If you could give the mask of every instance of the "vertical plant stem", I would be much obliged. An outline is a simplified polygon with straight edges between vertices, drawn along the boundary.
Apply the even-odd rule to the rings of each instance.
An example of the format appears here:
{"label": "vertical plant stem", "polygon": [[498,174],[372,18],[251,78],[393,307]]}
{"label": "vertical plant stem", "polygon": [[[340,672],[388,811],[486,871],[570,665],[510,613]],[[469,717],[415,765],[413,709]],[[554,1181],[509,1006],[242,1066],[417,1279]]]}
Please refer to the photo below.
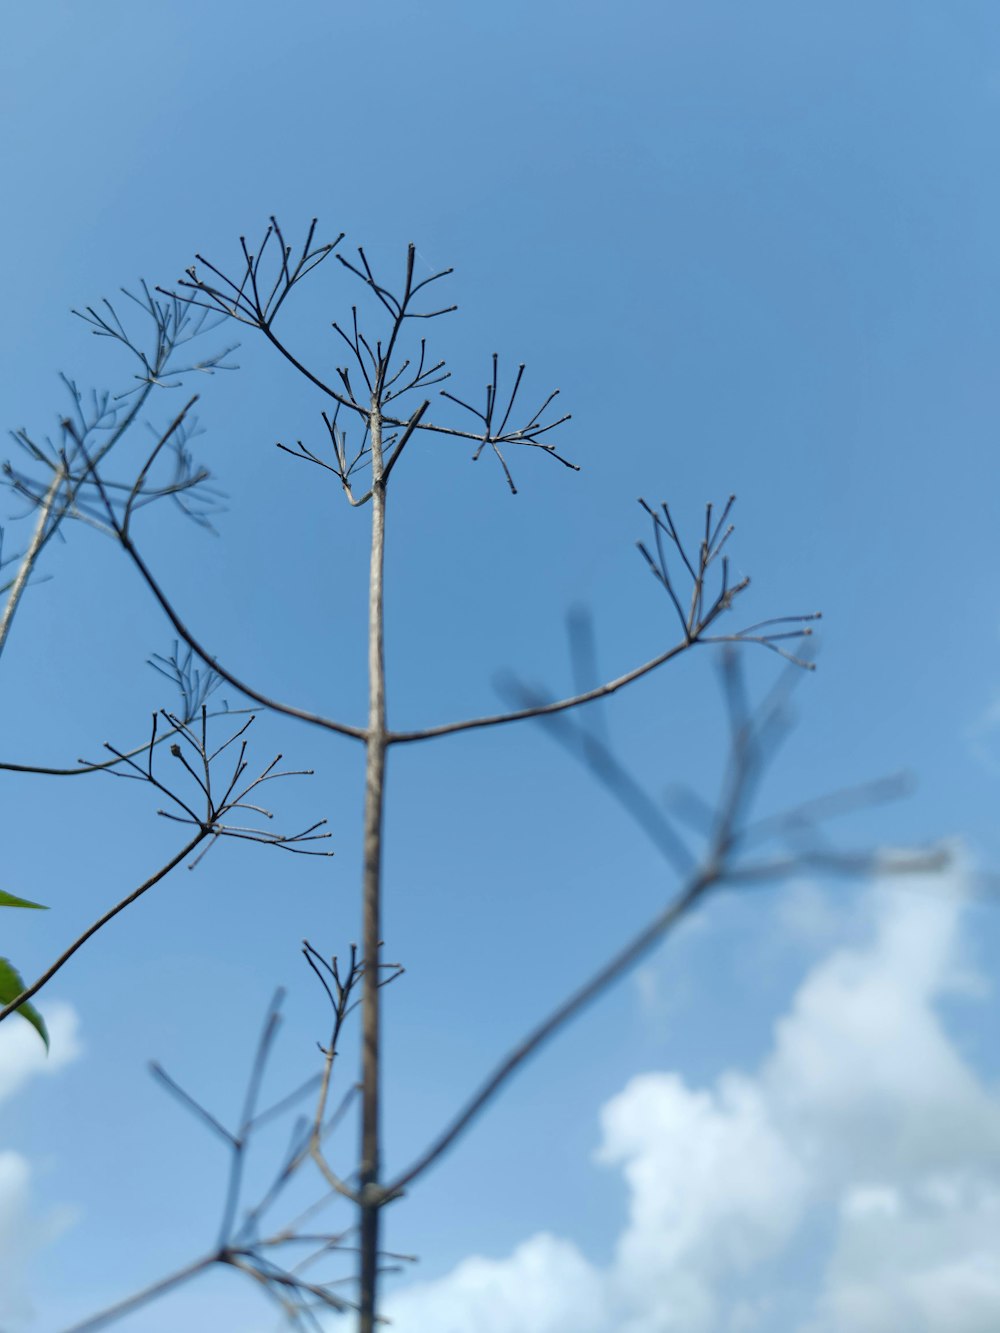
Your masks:
{"label": "vertical plant stem", "polygon": [[383,570],[386,490],[382,449],[382,425],[379,401],[373,396],[370,423],[372,470],[372,531],[369,604],[369,713],[367,737],[363,859],[362,1094],[362,1129],[359,1190],[362,1200],[360,1212],[360,1333],[373,1333],[375,1327],[379,1239],[380,1105],[380,1023],[381,859],[386,753],[386,722],[383,633]]}
{"label": "vertical plant stem", "polygon": [[46,531],[57,494],[65,478],[65,470],[60,466],[55,469],[52,481],[39,507],[38,517],[31,541],[21,561],[20,567],[10,589],[0,622],[0,656],[3,651],[16,610],[46,539]]}

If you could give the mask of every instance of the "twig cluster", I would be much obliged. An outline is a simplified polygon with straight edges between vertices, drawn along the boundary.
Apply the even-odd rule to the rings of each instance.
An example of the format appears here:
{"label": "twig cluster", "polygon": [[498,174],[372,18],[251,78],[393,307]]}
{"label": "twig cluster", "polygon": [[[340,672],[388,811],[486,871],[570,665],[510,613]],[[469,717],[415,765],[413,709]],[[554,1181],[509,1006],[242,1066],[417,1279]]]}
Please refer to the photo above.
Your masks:
{"label": "twig cluster", "polygon": [[[766,647],[804,669],[814,670],[814,663],[807,658],[791,653],[781,645],[786,641],[800,642],[812,636],[809,622],[821,619],[821,612],[767,619],[725,636],[710,636],[705,633],[751,583],[748,575],[733,584],[730,579],[729,558],[723,552],[736,527],[729,520],[736,498],[732,494],[713,523],[713,503],[706,504],[704,533],[695,556],[690,556],[665,501],[658,512],[641,497],[639,503],[652,520],[655,556],[644,542],[638,541],[637,546],[654,576],[668,594],[686,638],[691,642],[712,643],[750,642]],[[690,579],[687,609],[683,606],[671,570],[668,552],[672,548]],[[719,587],[713,596],[707,592],[708,575],[718,560],[720,564]]]}
{"label": "twig cluster", "polygon": [[[221,836],[257,842],[300,854],[329,856],[334,853],[305,848],[301,844],[329,838],[332,834],[315,832],[328,822],[323,818],[296,834],[281,834],[266,828],[230,823],[228,817],[237,810],[272,820],[273,812],[247,798],[266,783],[294,776],[311,776],[313,770],[277,770],[283,755],[278,755],[254,777],[244,783],[248,768],[246,734],[256,718],[253,714],[223,742],[212,750],[208,741],[208,707],[202,703],[198,730],[167,709],[153,715],[151,735],[146,747],[145,765],[106,742],[105,747],[123,767],[106,770],[110,775],[149,783],[173,804],[174,810],[158,809],[157,814],[172,821],[195,827],[209,840],[190,867],[193,868]],[[179,739],[170,744],[169,753],[191,779],[201,797],[203,809],[199,814],[190,802],[199,800],[197,796],[185,799],[154,771],[154,757],[161,717]],[[221,793],[213,790],[213,767],[223,752],[239,742],[232,770],[221,782]]]}
{"label": "twig cluster", "polygon": [[[287,834],[245,823],[233,823],[229,817],[238,811],[270,821],[273,813],[249,797],[266,783],[289,777],[311,775],[312,770],[278,770],[280,754],[249,780],[246,733],[254,720],[253,714],[217,747],[208,745],[208,707],[202,702],[198,727],[166,710],[153,714],[151,736],[143,748],[145,763],[137,762],[136,752],[124,752],[109,743],[104,744],[118,767],[89,764],[86,771],[101,771],[119,777],[148,783],[175,807],[156,811],[160,816],[192,828],[195,832],[182,849],[145,881],[93,921],[33,983],[0,1010],[0,1022],[34,997],[88,940],[185,861],[192,870],[221,837],[259,843],[302,855],[333,856],[332,852],[303,845],[330,838],[329,832],[316,832],[328,822],[320,819],[298,833]],[[182,795],[153,769],[162,718],[176,738],[169,745],[169,754],[193,784],[194,794],[189,790]],[[238,743],[235,761],[218,782],[214,775],[221,755]]]}
{"label": "twig cluster", "polygon": [[[102,478],[105,495],[125,528],[136,511],[162,499],[171,499],[186,516],[202,526],[211,529],[210,516],[221,508],[222,493],[210,485],[210,470],[196,462],[188,444],[200,431],[191,409],[198,398],[193,396],[165,430],[154,436],[154,445],[135,477],[127,481]],[[6,461],[1,469],[11,489],[37,509],[45,504],[54,479],[58,478],[57,508],[53,518],[78,520],[107,533],[105,496],[99,494],[95,474],[98,459],[105,451],[99,447],[92,455],[89,442],[95,435],[94,416],[81,421],[69,416],[61,422],[62,441],[57,445],[48,438],[43,446],[37,444],[22,430],[13,436],[34,461],[48,469],[47,475],[40,479]],[[154,466],[158,464],[161,476],[154,476]]]}
{"label": "twig cluster", "polygon": [[[329,960],[305,940],[302,953],[327,996],[332,1012],[330,1036],[319,1048],[323,1061],[322,1071],[260,1110],[261,1091],[281,1023],[282,990],[277,991],[268,1009],[247,1080],[241,1113],[236,1128],[232,1130],[154,1061],[150,1070],[163,1087],[224,1145],[229,1156],[217,1240],[206,1254],[79,1324],[66,1333],[94,1333],[214,1266],[227,1267],[252,1279],[277,1306],[292,1327],[321,1332],[320,1315],[356,1310],[356,1303],[342,1294],[342,1287],[354,1279],[341,1273],[316,1278],[311,1270],[332,1257],[357,1255],[357,1228],[353,1225],[331,1227],[319,1220],[337,1201],[357,1202],[356,1171],[342,1178],[331,1169],[325,1147],[356,1102],[360,1085],[351,1083],[331,1108],[334,1065],[347,1019],[360,1004],[357,994],[366,967],[352,943],[345,968],[335,956]],[[250,1203],[246,1199],[246,1167],[258,1133],[292,1111],[313,1094],[312,1113],[296,1115],[285,1149],[266,1187]],[[324,1187],[317,1197],[279,1224],[267,1221],[309,1164],[316,1167]],[[398,1271],[415,1257],[383,1250],[378,1269],[384,1276]],[[389,984],[404,973],[398,964],[382,964],[381,987]]]}
{"label": "twig cluster", "polygon": [[[292,247],[287,244],[277,220],[273,216],[256,254],[250,252],[245,236],[239,239],[245,265],[241,281],[237,285],[201,254],[194,257],[213,276],[208,280],[199,278],[195,264],[186,270],[188,276],[178,284],[185,290],[179,295],[162,288],[156,290],[168,299],[186,308],[191,307],[233,319],[245,325],[267,331],[284,302],[296,284],[332,253],[343,238],[344,232],[331,243],[313,245],[318,219],[312,220],[298,259],[292,262]],[[261,271],[266,256],[270,259],[276,248],[277,269],[272,278]]]}
{"label": "twig cluster", "polygon": [[492,376],[485,387],[485,407],[481,410],[443,390],[440,394],[483,422],[481,442],[471,458],[476,462],[486,445],[490,446],[500,463],[511,493],[516,493],[516,488],[500,445],[526,445],[535,446],[571,470],[580,468],[556,452],[555,447],[540,438],[571,419],[571,413],[566,413],[553,420],[545,421],[544,414],[559,393],[559,389],[554,389],[524,424],[516,429],[507,429],[525,370],[523,363],[518,366],[503,415],[498,426],[494,424],[498,405],[498,356],[495,352],[492,357]]}
{"label": "twig cluster", "polygon": [[145,386],[180,387],[183,377],[191,373],[213,374],[216,370],[235,369],[235,365],[226,363],[225,358],[236,350],[237,344],[231,344],[217,353],[179,365],[174,360],[176,351],[217,326],[219,321],[209,322],[206,315],[193,310],[189,303],[169,296],[158,301],[145,282],[141,282],[141,297],[122,287],[122,294],[139,308],[153,327],[152,346],[143,346],[126,326],[113,305],[105,299],[98,308],[89,305],[82,311],[72,312],[90,326],[95,336],[110,338],[124,348],[139,362],[140,370],[135,376],[137,383],[133,388],[117,395],[115,401],[120,401],[142,390]]}
{"label": "twig cluster", "polygon": [[[205,703],[221,684],[221,677],[212,669],[196,665],[199,660],[190,645],[182,653],[176,639],[170,655],[152,654],[147,664],[171,682],[180,695],[180,708],[174,710],[184,724],[197,720]],[[79,758],[76,764],[68,767],[0,761],[0,770],[43,776],[76,776],[116,768],[118,764],[145,752],[149,742],[145,741],[125,752],[121,760],[114,756],[94,763]],[[206,713],[209,720],[222,715],[239,716],[252,711],[247,709],[231,709],[224,699],[221,706]],[[161,745],[175,734],[175,729],[171,727],[159,731],[155,744]]]}
{"label": "twig cluster", "polygon": [[[4,555],[0,544],[0,568],[17,563],[16,573],[0,589],[7,596],[0,619],[0,654],[4,648],[16,612],[45,546],[59,532],[65,519],[75,519],[102,527],[102,516],[93,512],[92,472],[138,423],[153,388],[177,388],[186,375],[236,368],[226,360],[233,346],[201,359],[177,365],[176,352],[215,325],[177,299],[158,300],[143,283],[141,298],[123,288],[123,294],[143,312],[147,340],[132,332],[109,301],[77,313],[92,329],[95,335],[113,340],[126,349],[141,365],[134,386],[114,396],[106,392],[85,394],[72,379],[61,377],[72,402],[68,414],[61,415],[58,440],[48,436],[38,439],[23,427],[12,432],[12,438],[26,461],[19,466],[7,459],[0,468],[5,484],[37,514],[33,537],[17,555]],[[137,482],[107,482],[107,491],[121,494],[127,512],[167,497],[196,522],[209,527],[209,515],[218,507],[219,495],[208,485],[209,473],[195,463],[188,444],[196,432],[195,420],[188,415],[193,398],[166,431],[154,432],[157,443]],[[149,470],[158,458],[168,465],[167,475],[154,481]]]}
{"label": "twig cluster", "polygon": [[[70,398],[70,410],[61,416],[58,441],[49,436],[38,439],[24,427],[10,432],[13,440],[31,463],[44,469],[41,479],[5,461],[2,471],[11,489],[35,506],[41,504],[53,474],[62,473],[62,495],[52,523],[59,517],[94,518],[80,494],[91,483],[90,474],[139,418],[151,388],[180,388],[185,376],[237,368],[225,360],[235,349],[235,343],[204,358],[177,365],[176,351],[218,325],[177,299],[158,300],[143,282],[141,298],[124,288],[123,295],[143,312],[150,339],[145,343],[127,326],[111,302],[74,312],[89,325],[96,336],[112,339],[127,350],[141,365],[134,387],[114,395],[107,391],[86,393],[67,376],[59,376]],[[183,494],[204,486],[209,474],[194,464],[188,445],[199,429],[189,414],[194,398],[164,432],[154,432],[157,443],[137,483],[105,483],[127,491],[133,509],[165,496],[173,497],[184,507]],[[173,476],[156,487],[149,483],[149,469],[161,451],[171,456]],[[202,497],[208,504],[213,497],[203,489]],[[196,508],[191,516],[201,517]]]}
{"label": "twig cluster", "polygon": [[[441,396],[476,417],[483,429],[470,431],[424,419],[427,402],[418,413],[401,419],[387,412],[389,405],[410,392],[422,391],[451,377],[444,359],[429,357],[426,338],[400,359],[396,359],[408,321],[435,319],[458,309],[452,304],[422,310],[417,299],[428,287],[454,272],[448,267],[418,281],[414,277],[416,249],[412,242],[407,248],[403,285],[398,292],[377,276],[365,251],[359,246],[357,263],[335,253],[343,268],[362,283],[378,304],[386,326],[383,334],[369,334],[358,320],[358,306],[352,306],[349,326],[333,321],[332,328],[350,354],[350,364],[336,367],[337,383],[328,383],[306,366],[274,332],[274,319],[295,284],[337,249],[344,234],[324,246],[313,243],[317,224],[314,218],[297,261],[274,217],[255,253],[241,236],[243,267],[236,280],[201,255],[178,284],[181,292],[164,294],[259,329],[288,361],[336,404],[331,415],[324,414],[324,423],[334,448],[334,463],[328,463],[299,440],[296,448],[278,443],[284,451],[328,469],[339,478],[352,504],[362,504],[371,494],[355,500],[348,479],[371,457],[370,416],[375,410],[388,431],[403,430],[403,439],[386,433],[385,448],[394,450],[385,467],[385,479],[414,429],[475,442],[474,461],[488,445],[497,458],[512,494],[517,491],[502,447],[532,446],[574,470],[579,470],[542,437],[571,419],[568,413],[548,421],[544,415],[560,391],[550,392],[539,409],[518,425],[511,418],[526,366],[518,366],[511,388],[501,404],[498,354],[494,354],[483,410],[442,389]],[[344,408],[362,419],[361,441],[351,453],[336,416]],[[273,259],[265,274],[265,256]]]}
{"label": "twig cluster", "polygon": [[[209,668],[197,665],[194,652],[189,646],[181,653],[179,641],[175,640],[169,656],[153,653],[148,663],[158,674],[170,682],[179,693],[181,702],[179,714],[184,723],[190,723],[200,714],[203,707],[223,682],[217,673]],[[224,703],[222,711],[230,711]]]}
{"label": "twig cluster", "polygon": [[[409,743],[435,739],[467,730],[556,715],[589,703],[605,699],[696,646],[752,643],[772,649],[800,668],[814,669],[809,657],[790,653],[784,646],[787,641],[806,643],[813,635],[812,623],[822,618],[820,612],[776,618],[727,633],[708,633],[750,585],[749,576],[731,583],[727,556],[721,556],[720,585],[715,593],[708,591],[708,579],[735,527],[727,522],[736,498],[731,496],[724,508],[722,518],[713,526],[711,502],[706,507],[705,537],[700,544],[697,556],[692,559],[664,504],[662,518],[643,499],[638,502],[653,519],[655,557],[641,540],[637,545],[651,571],[667,593],[681,625],[681,639],[640,666],[596,686],[553,701],[538,690],[528,695],[518,683],[509,692],[525,705],[512,710],[410,731],[390,732],[391,743]],[[671,546],[691,583],[685,595],[689,610],[683,610],[678,580],[671,571],[669,554]]]}

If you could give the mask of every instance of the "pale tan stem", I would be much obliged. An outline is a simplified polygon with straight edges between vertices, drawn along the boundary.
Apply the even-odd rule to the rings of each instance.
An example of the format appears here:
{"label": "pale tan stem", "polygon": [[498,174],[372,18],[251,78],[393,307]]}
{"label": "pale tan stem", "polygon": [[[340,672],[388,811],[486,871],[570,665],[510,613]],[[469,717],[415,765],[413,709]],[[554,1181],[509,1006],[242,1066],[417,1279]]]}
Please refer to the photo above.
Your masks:
{"label": "pale tan stem", "polygon": [[380,1025],[381,855],[387,742],[383,626],[383,580],[386,490],[382,444],[382,417],[377,399],[373,398],[370,419],[372,474],[372,528],[369,601],[369,715],[366,739],[366,763],[363,862],[362,1089],[362,1130],[359,1178],[360,1214],[360,1333],[373,1333],[376,1320],[379,1226],[380,1118]]}
{"label": "pale tan stem", "polygon": [[0,622],[0,655],[2,655],[10,629],[20,601],[45,542],[48,523],[58,493],[67,475],[61,465],[55,471],[51,483],[39,507],[38,517],[32,539],[22,559],[16,576],[11,586]]}

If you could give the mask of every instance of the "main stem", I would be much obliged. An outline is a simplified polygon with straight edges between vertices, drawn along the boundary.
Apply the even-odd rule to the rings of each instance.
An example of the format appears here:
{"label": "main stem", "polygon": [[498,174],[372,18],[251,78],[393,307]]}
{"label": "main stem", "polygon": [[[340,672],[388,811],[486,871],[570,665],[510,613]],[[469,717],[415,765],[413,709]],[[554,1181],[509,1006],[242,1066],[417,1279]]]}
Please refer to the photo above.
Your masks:
{"label": "main stem", "polygon": [[381,851],[387,742],[383,634],[383,576],[386,492],[382,446],[382,423],[379,402],[373,397],[370,418],[372,474],[372,530],[369,601],[369,712],[367,733],[362,894],[363,906],[362,1049],[362,1126],[359,1183],[360,1206],[360,1333],[375,1333],[380,1209],[378,1194],[380,1163],[380,1023]]}

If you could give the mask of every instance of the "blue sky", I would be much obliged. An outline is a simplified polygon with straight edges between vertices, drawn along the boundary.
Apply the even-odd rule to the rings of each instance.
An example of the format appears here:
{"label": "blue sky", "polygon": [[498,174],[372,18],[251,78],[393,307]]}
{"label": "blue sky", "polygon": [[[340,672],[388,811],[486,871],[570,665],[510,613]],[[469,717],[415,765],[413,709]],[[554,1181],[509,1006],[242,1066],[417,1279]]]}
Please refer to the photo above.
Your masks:
{"label": "blue sky", "polygon": [[[519,495],[462,443],[414,443],[395,474],[386,572],[390,723],[405,728],[493,710],[498,669],[560,689],[571,685],[565,614],[577,604],[593,613],[601,672],[614,675],[666,647],[670,610],[633,548],[647,530],[635,498],[665,499],[693,535],[704,503],[737,493],[734,570],[753,575],[743,618],[823,609],[820,668],[797,692],[798,727],[762,796],[770,808],[898,769],[920,779],[911,799],[843,824],[848,844],[959,838],[961,867],[937,889],[813,884],[718,899],[530,1069],[391,1219],[392,1243],[419,1256],[421,1289],[399,1296],[399,1329],[520,1331],[701,1329],[982,1331],[998,1323],[1000,1295],[974,1248],[1000,1217],[995,905],[960,901],[966,874],[1000,865],[1000,676],[996,568],[1000,196],[993,168],[1000,99],[1000,16],[990,3],[692,4],[320,5],[76,5],[55,1],[8,14],[2,63],[3,422],[44,432],[64,409],[57,370],[96,387],[126,385],[132,368],[67,313],[144,278],[169,285],[200,252],[230,263],[275,211],[295,236],[311,219],[398,270],[412,239],[421,272],[452,265],[456,313],[433,330],[459,385],[479,394],[492,352],[526,365],[531,397],[558,386],[573,417],[560,442],[579,474],[532,455],[512,459]],[[236,1115],[255,1035],[274,984],[290,987],[274,1090],[308,1072],[325,1017],[298,942],[341,953],[357,932],[361,752],[349,742],[261,718],[254,753],[314,768],[317,776],[274,797],[287,824],[329,817],[335,860],[293,860],[259,847],[219,846],[195,873],[178,872],[64,970],[46,1002],[57,1041],[44,1069],[24,1035],[3,1026],[0,1228],[19,1278],[3,1328],[52,1331],[183,1261],[213,1240],[224,1166],[216,1146],[145,1074],[154,1057],[224,1117]],[[388,1163],[404,1163],[532,1020],[658,908],[672,878],[652,847],[543,733],[527,727],[458,737],[391,755],[385,936],[408,973],[387,996]],[[235,372],[201,380],[199,453],[230,497],[214,538],[164,510],[142,525],[143,548],[194,628],[232,668],[274,694],[360,724],[364,716],[366,520],[274,441],[321,443],[321,400],[248,333]],[[144,661],[170,649],[172,632],[111,543],[82,528],[51,549],[3,656],[2,758],[58,764],[142,737],[152,708],[173,703]],[[158,866],[178,845],[146,790],[100,777],[62,781],[1,775],[5,888],[53,907],[5,924],[5,947],[32,976],[95,914]],[[654,795],[680,781],[712,796],[725,737],[712,661],[697,652],[613,701],[604,717],[622,754]],[[136,1330],[274,1326],[255,1294],[222,1274],[135,1318]],[[289,305],[285,332],[320,365],[339,361],[329,326],[358,295],[331,263]],[[769,1162],[783,1189],[751,1179],[725,1203],[735,1161]],[[766,688],[775,663],[763,652],[747,663],[752,686]],[[696,1172],[676,1142],[716,1144]],[[150,419],[167,421],[182,400],[165,390]],[[859,1150],[879,1125],[884,1160]]]}

